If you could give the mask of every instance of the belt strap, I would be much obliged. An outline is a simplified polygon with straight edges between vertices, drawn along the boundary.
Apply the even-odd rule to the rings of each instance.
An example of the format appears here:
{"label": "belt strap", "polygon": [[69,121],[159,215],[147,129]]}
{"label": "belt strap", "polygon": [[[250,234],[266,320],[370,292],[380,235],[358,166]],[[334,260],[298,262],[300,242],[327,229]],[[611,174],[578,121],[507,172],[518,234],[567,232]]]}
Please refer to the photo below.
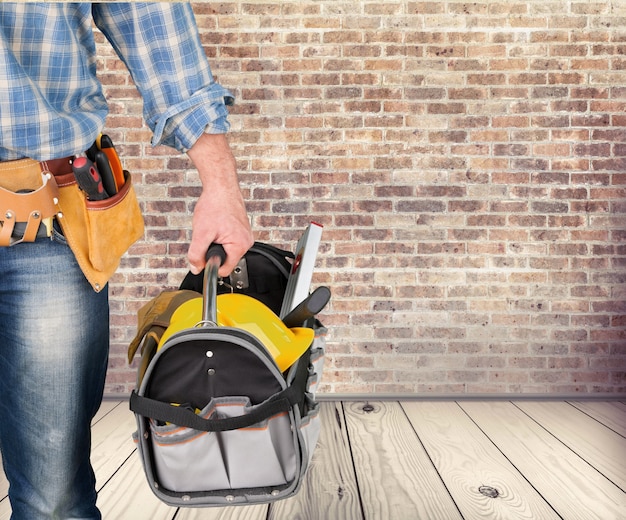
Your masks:
{"label": "belt strap", "polygon": [[[20,239],[19,241],[24,241],[25,234],[28,223],[22,222],[16,222],[12,234],[12,239]],[[54,225],[52,219],[49,224],[42,222],[37,230],[36,234],[36,238],[46,238],[51,236],[51,231],[50,226]],[[18,241],[16,240],[12,243],[18,243]]]}

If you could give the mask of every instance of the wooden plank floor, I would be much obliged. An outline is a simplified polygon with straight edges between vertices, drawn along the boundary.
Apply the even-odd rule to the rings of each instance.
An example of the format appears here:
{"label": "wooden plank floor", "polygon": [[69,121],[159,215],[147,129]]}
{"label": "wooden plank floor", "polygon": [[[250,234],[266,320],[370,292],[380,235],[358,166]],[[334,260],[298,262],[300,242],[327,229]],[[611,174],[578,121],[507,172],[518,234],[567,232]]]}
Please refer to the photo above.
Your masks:
{"label": "wooden plank floor", "polygon": [[[93,424],[93,461],[99,492],[99,505],[105,520],[372,520],[535,519],[626,520],[626,404],[616,401],[599,402],[529,401],[436,401],[322,402],[323,427],[312,464],[298,496],[274,504],[226,508],[178,509],[164,505],[150,491],[130,436],[136,425],[126,403],[105,401]],[[10,518],[6,478],[0,473],[0,520]]]}

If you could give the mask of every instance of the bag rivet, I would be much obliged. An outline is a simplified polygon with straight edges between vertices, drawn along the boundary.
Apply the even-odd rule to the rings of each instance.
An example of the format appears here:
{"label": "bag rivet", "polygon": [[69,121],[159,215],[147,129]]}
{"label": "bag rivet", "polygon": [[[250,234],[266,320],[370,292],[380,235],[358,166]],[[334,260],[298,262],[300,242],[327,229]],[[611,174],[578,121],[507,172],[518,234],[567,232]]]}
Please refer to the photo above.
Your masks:
{"label": "bag rivet", "polygon": [[236,498],[232,495],[228,495],[224,497],[227,502],[233,502],[235,499]]}
{"label": "bag rivet", "polygon": [[5,219],[9,220],[13,218],[13,213],[11,211],[7,211],[5,214]]}
{"label": "bag rivet", "polygon": [[180,498],[184,501],[190,501],[191,497],[188,495],[184,495]]}
{"label": "bag rivet", "polygon": [[214,353],[210,350],[206,352],[206,357],[209,358],[213,357]]}
{"label": "bag rivet", "polygon": [[40,213],[36,211],[32,213],[33,218],[35,219],[39,219],[40,217]]}
{"label": "bag rivet", "polygon": [[215,370],[214,368],[209,368],[207,372],[209,376],[210,376],[214,375],[216,371]]}
{"label": "bag rivet", "polygon": [[271,493],[272,496],[278,496],[280,492],[279,490],[272,490]]}

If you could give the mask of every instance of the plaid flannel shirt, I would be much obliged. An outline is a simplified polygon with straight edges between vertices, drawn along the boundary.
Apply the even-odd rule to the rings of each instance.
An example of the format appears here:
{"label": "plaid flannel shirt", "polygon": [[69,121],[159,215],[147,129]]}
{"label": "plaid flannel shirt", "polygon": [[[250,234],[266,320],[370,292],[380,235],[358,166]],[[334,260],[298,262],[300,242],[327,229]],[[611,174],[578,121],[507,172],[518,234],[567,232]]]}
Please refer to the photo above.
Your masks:
{"label": "plaid flannel shirt", "polygon": [[136,3],[14,3],[0,2],[0,161],[26,157],[43,160],[72,155],[87,149],[103,129],[108,110],[102,87],[96,76],[96,48],[92,28],[93,21],[110,42],[127,67],[143,99],[145,120],[154,133],[153,144],[165,144],[182,151],[188,150],[203,133],[225,133],[228,129],[226,106],[234,101],[231,94],[215,82],[201,44],[190,4],[162,2]]}

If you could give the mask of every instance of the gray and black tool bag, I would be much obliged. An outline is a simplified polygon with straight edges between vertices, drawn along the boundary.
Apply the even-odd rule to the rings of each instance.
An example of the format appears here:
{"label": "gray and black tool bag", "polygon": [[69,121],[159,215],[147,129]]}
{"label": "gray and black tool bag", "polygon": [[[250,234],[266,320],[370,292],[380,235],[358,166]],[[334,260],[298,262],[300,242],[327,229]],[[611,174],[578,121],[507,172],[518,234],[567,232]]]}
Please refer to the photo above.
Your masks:
{"label": "gray and black tool bag", "polygon": [[206,266],[203,291],[204,305],[202,322],[197,326],[173,333],[158,349],[141,350],[151,358],[142,363],[137,389],[131,394],[130,407],[135,414],[138,428],[135,435],[139,453],[150,487],[158,498],[172,506],[202,507],[266,503],[290,497],[298,491],[319,436],[320,420],[314,394],[323,365],[325,330],[317,320],[310,320],[308,326],[315,329],[315,338],[304,354],[285,373],[281,372],[266,348],[254,335],[238,328],[218,326],[215,313],[217,271],[220,264],[212,256]]}

